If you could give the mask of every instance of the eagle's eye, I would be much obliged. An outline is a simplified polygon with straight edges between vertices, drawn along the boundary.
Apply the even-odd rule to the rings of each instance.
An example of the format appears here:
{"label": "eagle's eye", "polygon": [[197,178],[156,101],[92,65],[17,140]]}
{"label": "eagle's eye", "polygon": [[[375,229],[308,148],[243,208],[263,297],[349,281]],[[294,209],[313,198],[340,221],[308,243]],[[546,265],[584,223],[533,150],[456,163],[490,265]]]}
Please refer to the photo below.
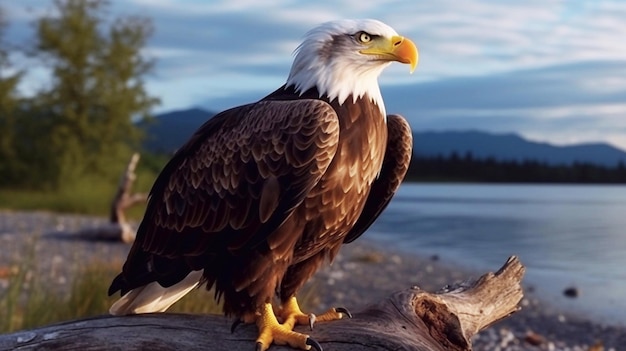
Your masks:
{"label": "eagle's eye", "polygon": [[369,34],[365,32],[360,32],[355,35],[355,36],[357,40],[361,43],[367,43],[371,41],[372,40],[372,36]]}

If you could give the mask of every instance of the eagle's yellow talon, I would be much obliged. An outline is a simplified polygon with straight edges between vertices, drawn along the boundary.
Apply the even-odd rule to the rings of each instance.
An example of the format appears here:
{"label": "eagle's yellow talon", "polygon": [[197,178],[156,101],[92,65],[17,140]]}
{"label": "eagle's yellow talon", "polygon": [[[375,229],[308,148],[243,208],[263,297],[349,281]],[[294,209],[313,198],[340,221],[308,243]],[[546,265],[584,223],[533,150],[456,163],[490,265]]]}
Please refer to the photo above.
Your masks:
{"label": "eagle's yellow talon", "polygon": [[296,297],[291,297],[288,301],[281,306],[280,315],[284,326],[290,326],[291,330],[296,325],[309,325],[311,329],[313,325],[316,318],[314,314],[306,314],[302,312],[298,304]]}
{"label": "eagle's yellow talon", "polygon": [[320,315],[308,314],[302,312],[298,304],[296,297],[291,297],[282,307],[280,313],[284,326],[289,326],[292,330],[295,325],[308,325],[312,331],[314,323],[342,319],[344,314],[345,315],[352,319],[352,316],[348,310],[342,307],[338,308],[332,308]]}
{"label": "eagle's yellow talon", "polygon": [[266,351],[272,343],[279,345],[283,345],[287,344],[292,347],[307,350],[311,349],[311,340],[308,335],[295,332],[292,331],[293,327],[293,323],[286,323],[280,324],[276,318],[270,303],[264,304],[256,321],[257,326],[259,330],[259,335],[256,341],[256,347],[257,351]]}
{"label": "eagle's yellow talon", "polygon": [[351,318],[351,314],[344,308],[331,308],[324,313],[315,317],[315,322],[332,321],[342,319],[344,314]]}

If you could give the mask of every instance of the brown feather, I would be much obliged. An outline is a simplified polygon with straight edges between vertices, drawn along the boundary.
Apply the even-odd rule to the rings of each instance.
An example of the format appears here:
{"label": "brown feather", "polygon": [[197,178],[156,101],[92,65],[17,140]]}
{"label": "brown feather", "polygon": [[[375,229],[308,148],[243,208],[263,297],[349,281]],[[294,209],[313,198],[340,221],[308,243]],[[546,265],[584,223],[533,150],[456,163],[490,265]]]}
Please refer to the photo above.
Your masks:
{"label": "brown feather", "polygon": [[344,243],[349,243],[355,240],[366,231],[386,207],[404,179],[408,170],[412,153],[412,131],[407,121],[401,115],[388,115],[387,122],[389,136],[386,149],[385,156],[379,177],[372,185],[371,191],[363,210],[358,220],[352,228],[344,240]]}
{"label": "brown feather", "polygon": [[260,220],[263,223],[267,222],[278,206],[279,205],[280,193],[281,192],[280,185],[276,177],[272,176],[268,177],[263,185],[260,198],[259,210],[259,214]]}

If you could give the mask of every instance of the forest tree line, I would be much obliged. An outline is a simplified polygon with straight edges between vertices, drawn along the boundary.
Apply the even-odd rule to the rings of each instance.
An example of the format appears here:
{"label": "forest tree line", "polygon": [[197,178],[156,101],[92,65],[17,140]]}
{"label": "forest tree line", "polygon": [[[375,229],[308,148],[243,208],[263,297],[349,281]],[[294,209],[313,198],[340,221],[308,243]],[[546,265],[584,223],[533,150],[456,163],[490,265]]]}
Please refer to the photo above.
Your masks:
{"label": "forest tree line", "polygon": [[492,157],[484,158],[476,158],[470,153],[461,156],[455,152],[447,156],[432,156],[414,155],[407,176],[407,181],[440,181],[463,182],[552,183],[586,183],[611,184],[626,183],[626,165],[622,163],[612,167],[580,162],[570,164],[555,165],[535,160],[498,160]]}

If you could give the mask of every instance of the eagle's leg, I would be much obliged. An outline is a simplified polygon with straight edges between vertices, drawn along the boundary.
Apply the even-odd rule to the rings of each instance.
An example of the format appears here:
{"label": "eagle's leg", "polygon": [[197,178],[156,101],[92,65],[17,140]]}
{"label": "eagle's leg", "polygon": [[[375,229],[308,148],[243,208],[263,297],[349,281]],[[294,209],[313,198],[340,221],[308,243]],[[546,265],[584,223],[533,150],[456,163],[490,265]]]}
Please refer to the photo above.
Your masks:
{"label": "eagle's leg", "polygon": [[287,344],[295,348],[299,348],[305,350],[309,350],[312,346],[319,351],[322,351],[321,345],[307,335],[292,331],[294,325],[284,324],[280,324],[274,314],[271,303],[264,303],[260,311],[256,318],[256,323],[259,330],[259,335],[256,341],[256,351],[266,351],[272,343],[279,345],[283,345]]}
{"label": "eagle's leg", "polygon": [[292,330],[295,325],[308,325],[312,329],[315,322],[330,321],[342,319],[344,314],[351,318],[352,317],[349,311],[344,308],[332,308],[317,317],[315,314],[306,314],[302,312],[298,304],[296,297],[292,295],[281,307],[280,317],[283,319],[283,325],[292,327]]}

